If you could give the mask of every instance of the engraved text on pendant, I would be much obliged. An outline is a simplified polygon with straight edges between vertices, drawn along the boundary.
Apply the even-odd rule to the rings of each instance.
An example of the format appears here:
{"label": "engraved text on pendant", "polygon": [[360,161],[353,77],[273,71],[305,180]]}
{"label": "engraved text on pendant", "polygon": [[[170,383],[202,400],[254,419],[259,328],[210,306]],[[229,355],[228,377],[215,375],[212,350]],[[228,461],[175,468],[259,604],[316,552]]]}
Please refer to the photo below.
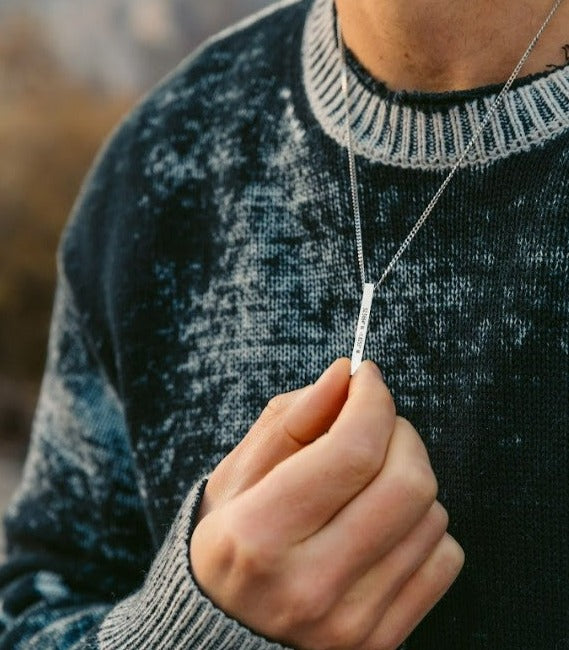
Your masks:
{"label": "engraved text on pendant", "polygon": [[351,375],[353,375],[361,364],[368,330],[369,323],[374,290],[374,283],[365,283],[363,293],[359,316],[356,331],[354,344],[351,361]]}

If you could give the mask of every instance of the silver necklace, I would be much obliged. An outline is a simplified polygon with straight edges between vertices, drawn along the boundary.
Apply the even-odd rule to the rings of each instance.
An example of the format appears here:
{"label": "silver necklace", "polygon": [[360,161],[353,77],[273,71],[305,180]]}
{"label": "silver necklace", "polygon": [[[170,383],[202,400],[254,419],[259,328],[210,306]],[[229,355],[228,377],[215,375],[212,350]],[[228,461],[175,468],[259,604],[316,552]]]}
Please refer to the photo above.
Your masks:
{"label": "silver necklace", "polygon": [[498,109],[547,26],[564,0],[555,0],[554,5],[504,85],[443,182],[422,213],[379,278],[377,282],[369,282],[366,277],[360,207],[355,159],[350,118],[350,107],[345,48],[341,31],[340,18],[336,14],[337,41],[341,67],[341,86],[344,99],[346,134],[352,206],[355,226],[356,245],[360,277],[362,288],[362,297],[351,361],[351,374],[353,375],[361,363],[367,335],[374,293],[383,283],[431,213],[450,182],[464,161],[470,150]]}

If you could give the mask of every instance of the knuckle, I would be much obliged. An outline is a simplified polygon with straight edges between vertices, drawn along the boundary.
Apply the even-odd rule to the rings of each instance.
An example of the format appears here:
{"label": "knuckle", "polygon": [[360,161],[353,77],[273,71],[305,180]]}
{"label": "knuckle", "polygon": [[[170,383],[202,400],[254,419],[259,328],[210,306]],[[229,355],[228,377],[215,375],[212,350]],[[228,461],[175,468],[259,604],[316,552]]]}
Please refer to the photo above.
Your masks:
{"label": "knuckle", "polygon": [[393,397],[391,393],[385,384],[381,384],[377,399],[377,404],[383,413],[395,420],[397,416],[396,415],[396,410],[395,403]]}
{"label": "knuckle", "polygon": [[294,579],[290,579],[288,584],[282,588],[282,602],[278,617],[275,621],[277,633],[283,636],[289,635],[291,630],[316,626],[326,615],[329,608],[327,600],[313,584],[297,575]]}
{"label": "knuckle", "polygon": [[393,398],[387,387],[383,386],[374,397],[373,401],[365,405],[365,409],[369,411],[370,424],[373,423],[373,428],[376,432],[381,431],[387,436],[391,436],[394,430],[396,419],[396,410]]}
{"label": "knuckle", "polygon": [[286,394],[277,394],[270,399],[267,404],[264,410],[265,415],[271,418],[279,415],[283,411],[288,401]]}
{"label": "knuckle", "polygon": [[396,416],[395,421],[395,432],[400,436],[407,439],[410,451],[412,448],[412,455],[422,459],[428,463],[430,462],[428,453],[424,443],[420,435],[410,421],[401,416]]}
{"label": "knuckle", "polygon": [[447,510],[436,500],[430,511],[430,515],[432,519],[432,523],[433,527],[442,532],[446,530],[448,526],[449,522],[449,516]]}
{"label": "knuckle", "polygon": [[415,438],[418,445],[424,446],[420,437],[417,431],[411,422],[405,417],[400,415],[395,415],[395,427],[401,432],[411,437]]}
{"label": "knuckle", "polygon": [[415,430],[413,426],[409,420],[403,416],[399,415],[396,416],[396,421],[397,425],[403,428]]}
{"label": "knuckle", "polygon": [[465,560],[465,552],[455,539],[448,534],[445,534],[442,544],[441,551],[439,555],[438,566],[439,570],[453,579],[456,577],[463,567]]}
{"label": "knuckle", "polygon": [[350,478],[359,483],[366,482],[372,478],[379,472],[380,468],[379,460],[380,456],[380,444],[370,436],[366,436],[359,439],[353,440],[349,446],[346,445],[344,457],[345,459],[345,471]]}
{"label": "knuckle", "polygon": [[274,396],[269,400],[255,424],[254,427],[258,429],[270,428],[274,426],[278,421],[282,419],[284,414],[295,399],[293,393],[282,393]]}
{"label": "knuckle", "polygon": [[217,533],[212,541],[211,546],[215,551],[218,569],[225,574],[229,574],[238,565],[240,556],[241,555],[239,537],[234,530],[225,528],[223,529],[218,528]]}
{"label": "knuckle", "polygon": [[436,499],[438,491],[438,483],[430,464],[420,461],[415,461],[402,468],[397,479],[396,479],[401,490],[410,501],[426,505],[432,504]]}
{"label": "knuckle", "polygon": [[223,534],[218,536],[218,550],[222,563],[232,574],[237,580],[245,585],[250,585],[252,581],[258,582],[275,573],[279,564],[279,557],[275,546],[266,542],[262,536],[258,536],[252,528],[236,523],[230,526],[226,526]]}
{"label": "knuckle", "polygon": [[235,558],[234,565],[237,575],[248,577],[247,582],[253,579],[257,581],[268,576],[273,573],[275,562],[274,555],[266,545],[259,544],[252,540],[248,540],[244,543],[244,539],[240,539],[239,545],[235,547],[233,557]]}

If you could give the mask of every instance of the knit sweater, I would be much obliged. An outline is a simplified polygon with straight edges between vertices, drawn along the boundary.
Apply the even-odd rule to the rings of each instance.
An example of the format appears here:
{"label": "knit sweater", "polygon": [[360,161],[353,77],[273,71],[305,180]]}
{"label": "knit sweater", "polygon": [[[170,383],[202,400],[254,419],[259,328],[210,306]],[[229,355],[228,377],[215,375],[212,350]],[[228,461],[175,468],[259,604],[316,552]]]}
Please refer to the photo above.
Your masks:
{"label": "knit sweater", "polygon": [[[271,396],[311,382],[334,358],[351,353],[360,292],[345,142],[345,126],[331,1],[287,1],[216,37],[185,61],[142,101],[111,136],[85,182],[60,246],[58,280],[47,365],[23,481],[6,519],[10,555],[0,571],[0,649],[119,650],[133,649],[266,650],[282,647],[226,616],[198,588],[189,566],[188,547],[206,477],[245,434]],[[450,514],[449,531],[465,549],[466,563],[456,583],[406,641],[405,650],[561,650],[569,647],[568,456],[569,401],[569,67],[517,81],[416,238],[375,297],[365,354],[380,365],[399,412],[415,426],[425,443],[439,484],[439,498]],[[372,78],[350,55],[348,75],[368,277],[377,279],[449,171],[498,91],[497,86],[443,94],[393,92]]]}

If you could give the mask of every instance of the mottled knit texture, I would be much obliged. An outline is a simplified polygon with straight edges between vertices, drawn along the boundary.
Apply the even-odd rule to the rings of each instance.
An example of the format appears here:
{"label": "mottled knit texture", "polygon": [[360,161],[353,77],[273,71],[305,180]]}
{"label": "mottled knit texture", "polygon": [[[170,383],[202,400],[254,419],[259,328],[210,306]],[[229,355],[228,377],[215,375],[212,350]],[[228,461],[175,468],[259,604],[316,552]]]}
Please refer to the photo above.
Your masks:
{"label": "mottled knit texture", "polygon": [[[331,1],[286,2],[207,43],[148,95],[113,134],[87,178],[60,246],[59,277],[47,366],[22,485],[7,515],[9,557],[0,571],[0,648],[77,650],[198,649],[266,650],[279,647],[224,615],[197,588],[188,565],[187,546],[206,476],[245,434],[271,396],[313,381],[334,358],[350,354],[360,295]],[[518,81],[427,222],[375,298],[366,353],[381,366],[399,412],[413,423],[425,441],[450,519],[449,530],[465,548],[466,564],[455,585],[408,639],[405,650],[563,650],[569,648],[568,461],[569,399],[569,67]],[[498,90],[493,87],[442,95],[391,93],[349,57],[349,81],[368,276],[377,278],[443,180]]]}

